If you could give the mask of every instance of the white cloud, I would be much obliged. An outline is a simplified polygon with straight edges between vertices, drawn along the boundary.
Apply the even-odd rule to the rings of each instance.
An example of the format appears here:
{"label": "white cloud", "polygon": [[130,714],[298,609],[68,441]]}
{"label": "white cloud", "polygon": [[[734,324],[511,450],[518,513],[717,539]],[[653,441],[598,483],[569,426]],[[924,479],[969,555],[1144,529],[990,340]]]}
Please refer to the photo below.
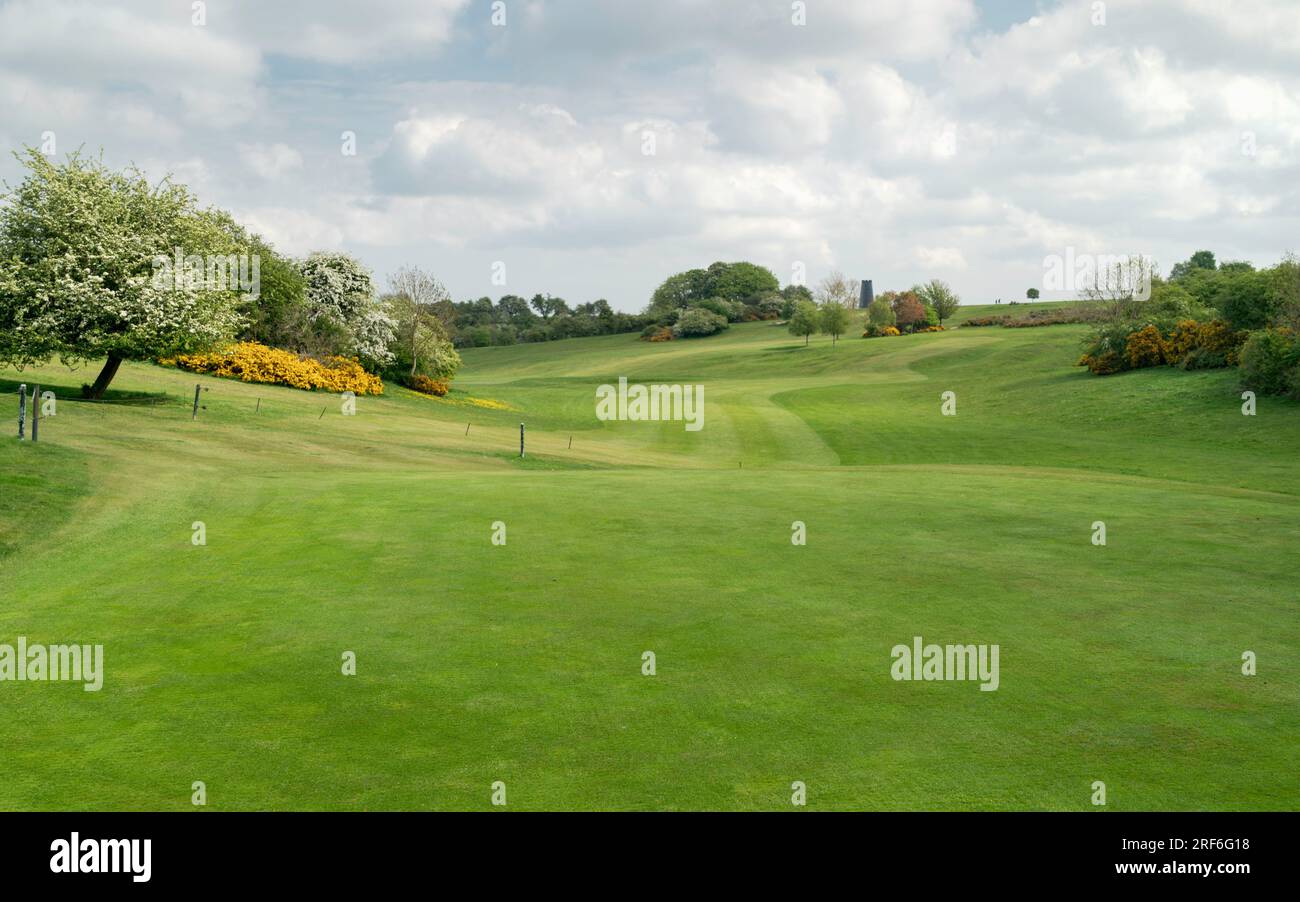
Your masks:
{"label": "white cloud", "polygon": [[80,2],[13,0],[0,7],[0,72],[24,74],[47,85],[72,86],[89,96],[107,97],[106,85],[128,86],[152,96],[154,104],[180,104],[171,111],[195,120],[215,114],[225,126],[234,125],[248,113],[248,99],[260,67],[259,53],[243,40],[191,25],[188,7],[153,2],[132,4],[126,8]]}
{"label": "white cloud", "polygon": [[[1016,296],[1040,274],[1042,255],[1064,250],[1153,253],[1166,266],[1202,246],[1265,263],[1294,245],[1300,219],[1300,18],[1288,0],[1110,2],[1105,27],[1092,26],[1087,3],[1044,4],[1032,20],[990,31],[973,0],[881,0],[869,3],[809,3],[807,25],[791,24],[789,4],[764,0],[666,0],[653,4],[523,0],[508,3],[509,26],[492,28],[489,5],[461,0],[209,2],[207,26],[193,27],[188,3],[0,0],[0,137],[11,147],[56,130],[61,150],[103,147],[110,162],[170,171],[292,253],[325,246],[356,249],[380,273],[408,261],[434,267],[457,294],[487,293],[485,260],[508,259],[533,281],[510,290],[552,292],[636,307],[673,268],[748,257],[788,274],[791,261],[873,279],[880,291],[944,273],[969,300]],[[357,131],[359,156],[341,157],[338,135]],[[14,177],[14,163],[0,157],[0,177]],[[1247,131],[1257,152],[1242,153]]]}
{"label": "white cloud", "polygon": [[[299,209],[282,207],[252,207],[236,211],[241,222],[245,223],[250,229],[266,238],[282,253],[301,256],[314,249],[337,249],[343,245],[345,233],[340,223]],[[340,209],[346,209],[346,205],[340,205]]]}
{"label": "white cloud", "polygon": [[760,60],[731,59],[715,64],[710,83],[718,97],[710,123],[712,131],[720,137],[724,147],[757,151],[796,152],[818,148],[828,143],[845,112],[844,99],[824,76],[811,67],[777,67]]}
{"label": "white cloud", "polygon": [[[374,63],[388,61],[400,56],[436,56],[451,39],[455,16],[469,5],[469,0],[367,0],[363,3],[345,2],[328,3],[317,0],[241,0],[230,7],[230,31],[255,41],[266,52],[332,64]],[[210,4],[209,27],[223,27],[224,5]]]}
{"label": "white cloud", "polygon": [[918,247],[915,254],[916,260],[921,266],[931,269],[954,270],[963,270],[967,268],[967,262],[960,249],[951,247]]}
{"label": "white cloud", "polygon": [[303,163],[303,158],[300,152],[283,143],[277,143],[269,145],[240,143],[238,147],[240,159],[255,173],[263,179],[274,180],[293,170],[301,169]]}

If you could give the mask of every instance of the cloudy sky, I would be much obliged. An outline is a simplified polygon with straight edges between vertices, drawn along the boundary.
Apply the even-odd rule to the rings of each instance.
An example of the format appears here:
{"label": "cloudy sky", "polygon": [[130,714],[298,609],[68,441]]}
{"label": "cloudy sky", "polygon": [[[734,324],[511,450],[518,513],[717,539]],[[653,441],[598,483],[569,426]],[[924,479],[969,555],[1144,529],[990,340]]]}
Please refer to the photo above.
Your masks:
{"label": "cloudy sky", "polygon": [[[289,254],[336,247],[357,254],[381,279],[402,263],[420,264],[442,278],[457,299],[550,291],[577,303],[604,297],[621,310],[638,310],[666,274],[718,260],[750,259],[768,266],[786,283],[802,269],[811,284],[834,268],[892,289],[933,277],[948,279],[968,303],[1017,298],[1043,281],[1045,255],[1150,253],[1164,269],[1201,247],[1264,265],[1300,247],[1300,16],[1295,0],[803,0],[660,0],[644,3],[585,0],[137,0],[0,0],[0,148],[38,145],[51,132],[59,155],[80,146],[190,183],[204,201],[226,208]],[[12,183],[21,171],[5,153],[0,177]],[[504,263],[505,287],[491,282],[497,261]]]}

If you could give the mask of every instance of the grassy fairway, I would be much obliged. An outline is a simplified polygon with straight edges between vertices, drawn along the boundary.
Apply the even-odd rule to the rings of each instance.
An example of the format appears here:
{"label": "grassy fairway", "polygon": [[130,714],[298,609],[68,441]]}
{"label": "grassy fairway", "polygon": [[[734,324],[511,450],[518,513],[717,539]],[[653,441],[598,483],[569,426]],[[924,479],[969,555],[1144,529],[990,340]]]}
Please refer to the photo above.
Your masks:
{"label": "grassy fairway", "polygon": [[[1242,417],[1232,372],[1141,371],[1101,380],[1074,366],[1084,328],[970,329],[892,339],[803,342],[768,324],[749,324],[717,338],[652,345],[621,336],[468,351],[453,401],[430,400],[394,388],[341,417],[336,397],[200,377],[146,365],[125,365],[114,388],[163,403],[61,403],[37,445],[0,442],[0,641],[104,643],[107,677],[99,694],[69,683],[0,683],[0,714],[9,726],[0,763],[0,809],[190,809],[191,782],[205,780],[211,809],[483,809],[501,779],[512,809],[789,809],[790,782],[805,781],[810,809],[1090,809],[1091,781],[1106,781],[1110,809],[1293,809],[1300,795],[1300,622],[1297,618],[1300,404],[1262,399],[1258,417]],[[597,423],[593,391],[616,379],[705,385],[705,429],[689,434],[680,423]],[[1001,688],[982,693],[975,682],[893,682],[889,649],[917,635],[929,642],[1001,645]],[[70,396],[87,375],[52,366],[20,377]],[[187,406],[196,380],[208,388],[196,423]],[[530,457],[517,459],[518,422],[528,422]],[[1241,652],[1257,652],[1259,676],[1240,675]],[[956,392],[958,416],[940,416],[940,392]],[[342,652],[357,653],[358,676],[339,675]],[[1093,521],[1107,522],[1108,546],[1090,544]],[[807,523],[808,545],[790,544],[793,520]],[[207,546],[191,545],[191,522],[206,523]],[[655,652],[658,675],[641,676],[641,654]],[[508,545],[489,542],[496,520],[507,523]],[[507,411],[478,408],[468,398],[505,402]]]}

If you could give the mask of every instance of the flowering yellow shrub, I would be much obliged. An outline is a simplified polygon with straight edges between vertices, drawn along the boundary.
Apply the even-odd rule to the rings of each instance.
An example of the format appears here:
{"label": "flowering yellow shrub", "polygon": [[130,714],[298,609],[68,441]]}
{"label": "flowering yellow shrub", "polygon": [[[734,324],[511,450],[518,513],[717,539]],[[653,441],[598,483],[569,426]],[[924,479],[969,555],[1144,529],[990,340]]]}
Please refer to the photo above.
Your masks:
{"label": "flowering yellow shrub", "polygon": [[1167,360],[1166,343],[1159,329],[1153,325],[1147,325],[1142,329],[1128,335],[1125,347],[1125,354],[1130,368],[1138,368],[1163,365]]}
{"label": "flowering yellow shrub", "polygon": [[1118,323],[1103,327],[1090,339],[1090,345],[1078,363],[1087,366],[1093,373],[1103,375],[1132,369],[1164,365],[1175,365],[1185,369],[1201,369],[1236,365],[1247,332],[1234,332],[1227,323],[1218,320],[1202,323],[1191,320],[1181,320],[1165,335],[1157,325],[1149,324],[1140,330],[1125,332],[1124,325]]}
{"label": "flowering yellow shrub", "polygon": [[446,395],[450,389],[450,382],[446,380],[434,379],[418,373],[411,381],[409,387],[413,390],[425,394],[441,397]]}
{"label": "flowering yellow shrub", "polygon": [[1197,347],[1208,352],[1224,354],[1228,365],[1236,365],[1240,349],[1247,337],[1246,332],[1234,332],[1226,322],[1216,320],[1200,325],[1197,337]]}
{"label": "flowering yellow shrub", "polygon": [[1112,349],[1098,354],[1084,354],[1076,365],[1087,366],[1092,373],[1099,375],[1108,375],[1123,371],[1126,368],[1123,357]]}
{"label": "flowering yellow shrub", "polygon": [[1200,334],[1203,327],[1194,320],[1180,320],[1167,340],[1166,350],[1169,363],[1177,364],[1190,352],[1200,346]]}
{"label": "flowering yellow shrub", "polygon": [[365,371],[357,360],[331,356],[323,362],[291,352],[251,342],[241,342],[223,351],[180,356],[159,362],[173,363],[182,369],[250,382],[280,384],[306,390],[323,389],[332,392],[352,391],[358,394],[383,394],[383,383],[379,377]]}

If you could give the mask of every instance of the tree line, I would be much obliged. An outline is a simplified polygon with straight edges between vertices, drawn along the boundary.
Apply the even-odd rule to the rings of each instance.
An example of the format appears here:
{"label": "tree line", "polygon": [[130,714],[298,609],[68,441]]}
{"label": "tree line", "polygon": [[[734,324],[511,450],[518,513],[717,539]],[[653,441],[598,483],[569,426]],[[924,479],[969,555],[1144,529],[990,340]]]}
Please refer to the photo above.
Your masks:
{"label": "tree line", "polygon": [[[576,304],[550,294],[453,301],[443,283],[417,267],[402,267],[381,290],[360,260],[339,251],[314,251],[299,259],[283,254],[220,208],[201,206],[189,188],[168,178],[153,183],[136,167],[113,171],[101,159],[75,152],[58,164],[30,146],[17,155],[26,172],[17,188],[7,186],[0,209],[0,364],[35,365],[56,357],[70,365],[104,359],[97,378],[83,389],[90,398],[102,398],[124,360],[158,360],[207,351],[237,341],[253,342],[319,359],[355,358],[370,372],[411,385],[418,376],[449,380],[460,364],[459,348],[636,332],[656,340],[710,335],[744,320],[787,320],[798,335],[812,321],[837,339],[848,325],[858,286],[837,272],[821,282],[816,295],[801,283],[783,286],[768,268],[747,261],[721,262],[669,275],[653,292],[641,314],[619,312],[604,298]],[[939,295],[915,289],[942,318],[947,314]],[[895,321],[907,326],[915,311],[907,304],[896,307]]]}

